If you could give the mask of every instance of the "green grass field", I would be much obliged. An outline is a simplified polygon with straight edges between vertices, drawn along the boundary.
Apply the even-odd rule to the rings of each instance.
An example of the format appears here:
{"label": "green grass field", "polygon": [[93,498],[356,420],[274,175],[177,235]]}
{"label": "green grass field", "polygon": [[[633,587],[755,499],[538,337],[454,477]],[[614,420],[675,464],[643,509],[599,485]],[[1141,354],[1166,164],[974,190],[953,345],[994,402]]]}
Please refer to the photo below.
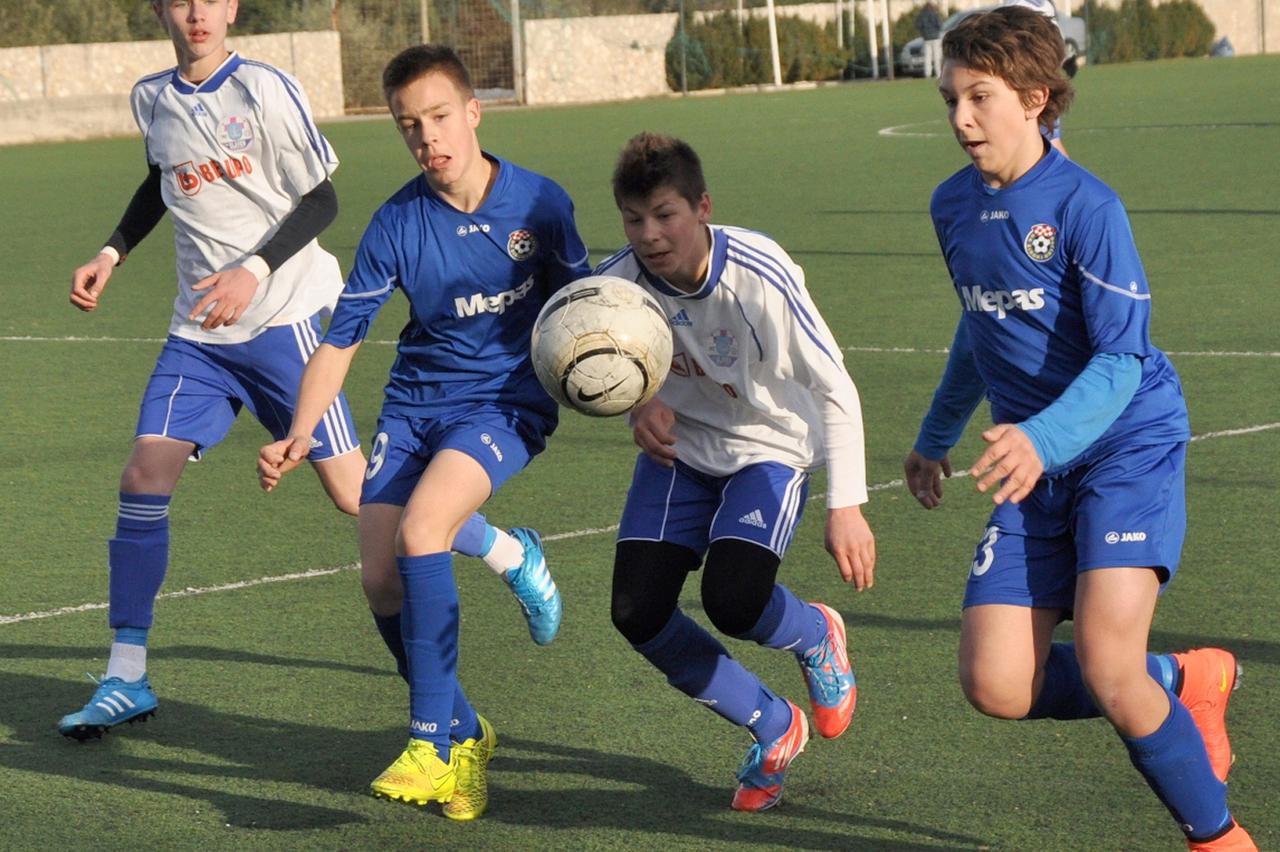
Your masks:
{"label": "green grass field", "polygon": [[[927,514],[894,482],[944,362],[957,310],[926,212],[931,188],[965,163],[925,80],[799,91],[487,113],[480,131],[487,148],[558,179],[577,201],[580,227],[596,260],[623,241],[607,182],[616,150],[641,128],[681,134],[703,153],[718,220],[770,231],[800,261],[862,394],[879,561],[875,589],[859,596],[843,585],[822,547],[823,503],[813,500],[780,576],[801,595],[830,602],[845,614],[862,698],[853,728],[839,741],[816,741],[791,770],[784,806],[764,815],[733,814],[727,807],[746,737],[675,692],[612,630],[607,612],[613,537],[634,453],[625,424],[566,414],[547,452],[488,505],[494,523],[533,525],[543,532],[566,605],[565,628],[551,647],[533,647],[510,595],[478,560],[457,562],[463,610],[461,674],[472,700],[500,732],[488,815],[469,826],[369,797],[366,785],[403,748],[407,697],[367,616],[357,578],[354,522],[333,512],[312,476],[300,472],[269,497],[256,488],[252,461],[266,433],[248,418],[182,480],[172,511],[173,546],[166,592],[190,591],[158,602],[150,669],[162,701],[157,718],[81,746],[57,735],[55,720],[84,703],[106,662],[106,540],[113,531],[116,489],[142,389],[167,325],[174,283],[171,227],[165,223],[113,278],[97,314],[83,315],[67,304],[68,276],[107,236],[145,169],[137,139],[0,149],[3,438],[0,442],[4,555],[0,596],[0,848],[189,849],[643,849],[672,848],[1174,850],[1181,837],[1104,722],[1011,724],[983,718],[967,706],[954,679],[960,592],[987,509],[966,478],[950,482],[945,507]],[[1181,572],[1158,610],[1151,644],[1166,651],[1213,643],[1233,648],[1245,665],[1244,686],[1232,703],[1232,806],[1263,849],[1280,847],[1280,635],[1276,553],[1280,498],[1271,461],[1280,451],[1280,300],[1276,295],[1275,233],[1280,223],[1280,87],[1280,57],[1085,68],[1063,137],[1073,156],[1117,189],[1127,204],[1155,295],[1153,337],[1180,369],[1197,436],[1189,452],[1189,532]],[[336,177],[343,213],[322,240],[347,265],[373,208],[414,173],[390,121],[357,121],[324,128],[344,161]],[[384,311],[347,384],[362,436],[370,436],[405,305],[399,298]],[[803,682],[787,656],[733,643],[733,650],[780,692],[802,700]],[[974,428],[953,456],[966,465],[977,449]]]}

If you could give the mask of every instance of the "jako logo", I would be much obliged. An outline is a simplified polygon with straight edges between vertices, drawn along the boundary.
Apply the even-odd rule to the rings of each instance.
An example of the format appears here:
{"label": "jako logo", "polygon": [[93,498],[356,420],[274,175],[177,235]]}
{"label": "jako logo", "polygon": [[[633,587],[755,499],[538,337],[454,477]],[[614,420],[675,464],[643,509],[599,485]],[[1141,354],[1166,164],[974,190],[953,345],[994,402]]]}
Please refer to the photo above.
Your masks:
{"label": "jako logo", "polygon": [[424,733],[431,734],[436,732],[438,728],[437,722],[423,722],[415,719],[411,721],[410,729]]}
{"label": "jako logo", "polygon": [[970,287],[959,287],[965,309],[971,311],[995,312],[999,319],[1005,319],[1008,311],[1015,308],[1028,311],[1042,309],[1045,305],[1043,288],[1035,288],[1028,290],[1019,289],[1011,291],[997,290],[985,290],[978,284]]}
{"label": "jako logo", "polygon": [[482,293],[475,293],[468,298],[460,297],[455,297],[455,306],[458,317],[469,317],[484,313],[503,314],[509,306],[526,297],[534,284],[533,276],[531,276],[514,289],[505,291],[492,296],[487,296]]}
{"label": "jako logo", "polygon": [[1128,531],[1121,533],[1113,531],[1107,533],[1104,537],[1105,543],[1112,544],[1127,542],[1144,542],[1147,538],[1147,533],[1140,531]]}
{"label": "jako logo", "polygon": [[504,457],[500,449],[496,443],[488,433],[482,433],[480,439],[482,443],[490,448],[496,457],[497,461],[502,462]]}

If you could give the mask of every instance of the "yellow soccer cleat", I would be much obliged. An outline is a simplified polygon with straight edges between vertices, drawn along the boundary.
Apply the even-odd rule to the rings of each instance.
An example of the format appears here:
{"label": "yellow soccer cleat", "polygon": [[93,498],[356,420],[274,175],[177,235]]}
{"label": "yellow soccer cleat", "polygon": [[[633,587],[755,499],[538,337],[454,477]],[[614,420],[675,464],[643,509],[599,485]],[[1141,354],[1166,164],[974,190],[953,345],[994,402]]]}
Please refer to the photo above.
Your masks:
{"label": "yellow soccer cleat", "polygon": [[395,762],[377,777],[371,784],[371,792],[378,797],[426,806],[429,801],[449,802],[457,790],[459,756],[456,748],[451,750],[450,761],[446,763],[439,758],[434,744],[424,740],[410,739],[408,746]]}
{"label": "yellow soccer cleat", "polygon": [[488,803],[487,765],[492,758],[497,745],[497,737],[494,728],[483,716],[477,716],[482,732],[480,739],[469,738],[452,746],[452,754],[457,756],[456,789],[452,798],[443,805],[443,814],[450,819],[460,821],[474,820],[483,814]]}

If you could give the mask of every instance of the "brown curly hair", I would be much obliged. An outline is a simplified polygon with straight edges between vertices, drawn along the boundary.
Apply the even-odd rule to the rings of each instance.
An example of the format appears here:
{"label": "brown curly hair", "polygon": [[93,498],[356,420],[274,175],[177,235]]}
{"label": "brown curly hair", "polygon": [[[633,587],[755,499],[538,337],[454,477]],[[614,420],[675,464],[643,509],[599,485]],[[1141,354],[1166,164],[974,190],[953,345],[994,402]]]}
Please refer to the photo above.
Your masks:
{"label": "brown curly hair", "polygon": [[1037,120],[1044,128],[1051,128],[1059,117],[1066,112],[1074,96],[1073,83],[1061,72],[1065,56],[1065,45],[1056,25],[1047,17],[1025,7],[1007,6],[966,17],[945,35],[942,46],[943,57],[973,70],[1000,78],[1019,95],[1024,107],[1034,104],[1034,92],[1048,88],[1048,99]]}

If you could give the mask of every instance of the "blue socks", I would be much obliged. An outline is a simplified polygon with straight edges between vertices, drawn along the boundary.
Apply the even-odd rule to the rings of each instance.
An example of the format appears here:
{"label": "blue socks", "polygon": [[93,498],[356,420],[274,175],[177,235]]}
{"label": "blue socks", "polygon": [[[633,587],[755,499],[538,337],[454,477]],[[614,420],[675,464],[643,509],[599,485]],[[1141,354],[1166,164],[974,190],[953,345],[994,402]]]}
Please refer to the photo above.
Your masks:
{"label": "blue socks", "polygon": [[[398,673],[407,683],[411,683],[401,627],[401,613],[390,616],[382,616],[372,613],[375,624],[384,642],[396,661]],[[481,731],[476,712],[466,698],[462,688],[458,684],[454,694],[451,724],[451,740],[460,742],[469,738],[479,738]]]}
{"label": "blue socks", "polygon": [[[1189,712],[1176,696],[1182,677],[1176,662],[1170,655],[1147,654],[1148,674],[1165,689],[1170,705],[1169,716],[1154,733],[1140,738],[1121,738],[1129,752],[1131,761],[1190,838],[1209,839],[1230,825],[1231,817],[1226,805],[1226,787],[1214,775],[1200,734]],[[1085,687],[1073,643],[1054,643],[1047,658],[1041,691],[1026,719],[1048,718],[1063,720],[1094,718],[1102,715]]]}
{"label": "blue socks", "polygon": [[483,558],[488,552],[496,538],[496,530],[488,524],[485,516],[475,512],[463,525],[456,535],[452,547],[453,551],[467,556]]}
{"label": "blue socks", "polygon": [[1173,694],[1166,689],[1170,704],[1170,714],[1154,733],[1140,738],[1121,738],[1128,750],[1132,762],[1190,839],[1208,839],[1220,833],[1230,825],[1232,818],[1227,806],[1226,787],[1214,774],[1200,735],[1189,712]]}
{"label": "blue socks", "polygon": [[410,737],[432,741],[440,758],[447,762],[450,754],[450,735],[453,704],[458,688],[456,669],[458,646],[458,596],[452,568],[452,555],[447,552],[396,558],[404,589],[401,628],[410,679]]}
{"label": "blue socks", "polygon": [[130,634],[133,641],[117,638],[121,643],[146,645],[145,629],[152,625],[154,602],[165,576],[169,541],[169,527],[168,514],[170,499],[167,495],[130,494],[120,491],[116,536],[108,542],[109,570],[109,625],[113,628],[131,627],[144,629],[142,635]]}
{"label": "blue socks", "polygon": [[[1073,643],[1053,643],[1045,667],[1041,690],[1026,718],[1065,720],[1096,718],[1102,715],[1085,687]],[[1176,693],[1180,685],[1180,673],[1176,662],[1170,655],[1147,654],[1147,673],[1167,690]]]}
{"label": "blue socks", "polygon": [[790,723],[790,713],[785,702],[766,688],[756,676],[731,657],[722,644],[677,608],[669,621],[653,639],[633,647],[667,677],[668,683],[732,723],[747,728],[758,741],[767,744],[782,735]]}
{"label": "blue socks", "polygon": [[757,623],[746,633],[735,638],[753,641],[766,647],[783,650],[790,650],[799,656],[814,648],[826,637],[828,628],[825,617],[818,608],[801,600],[781,583],[774,585],[771,597]]}

